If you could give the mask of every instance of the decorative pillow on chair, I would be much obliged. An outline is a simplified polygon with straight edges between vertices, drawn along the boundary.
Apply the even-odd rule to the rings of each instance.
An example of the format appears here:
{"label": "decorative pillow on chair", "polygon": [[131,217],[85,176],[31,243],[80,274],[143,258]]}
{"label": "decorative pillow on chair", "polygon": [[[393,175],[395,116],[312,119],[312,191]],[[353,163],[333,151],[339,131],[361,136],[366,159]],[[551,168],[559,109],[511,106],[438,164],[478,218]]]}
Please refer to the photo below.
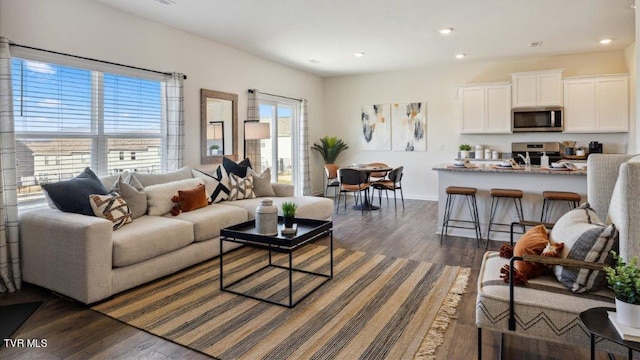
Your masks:
{"label": "decorative pillow on chair", "polygon": [[252,168],[248,168],[247,173],[248,175],[252,176],[253,180],[254,192],[256,197],[276,197],[276,195],[271,184],[271,177],[270,168],[266,168],[261,175],[256,173]]}
{"label": "decorative pillow on chair", "polygon": [[132,222],[131,212],[125,200],[117,192],[113,192],[106,195],[93,194],[89,196],[89,201],[95,216],[107,219],[113,222],[113,230],[117,230],[127,224]]}
{"label": "decorative pillow on chair", "polygon": [[148,214],[152,216],[161,216],[170,212],[175,204],[172,201],[173,196],[180,190],[189,190],[194,188],[198,185],[203,183],[203,179],[191,178],[167,183],[154,185],[145,187],[145,192],[147,196],[148,210]]}
{"label": "decorative pillow on chair", "polygon": [[204,180],[208,197],[210,197],[212,203],[217,203],[228,199],[230,191],[230,180],[228,175],[222,165],[219,165],[212,175],[200,170],[193,170],[194,177]]}
{"label": "decorative pillow on chair", "polygon": [[247,176],[247,169],[252,167],[249,159],[247,158],[237,163],[230,159],[223,157],[222,165],[228,174],[235,174],[243,178]]}
{"label": "decorative pillow on chair", "polygon": [[[530,229],[519,239],[513,248],[507,243],[503,244],[500,249],[500,257],[509,258],[513,256],[521,256],[525,254],[534,255],[540,255],[554,257],[558,257],[560,252],[565,244],[554,244],[550,242],[548,231],[543,225],[539,225]],[[527,284],[528,280],[542,275],[547,268],[547,266],[543,264],[524,261],[514,261],[514,280],[516,285],[523,284]],[[501,277],[505,282],[509,283],[509,264],[500,269]]]}
{"label": "decorative pillow on chair", "polygon": [[74,178],[54,183],[45,184],[41,185],[55,206],[62,211],[92,216],[95,216],[88,197],[93,194],[104,195],[108,194],[107,190],[93,171],[87,167],[84,171]]}
{"label": "decorative pillow on chair", "polygon": [[[588,203],[584,203],[579,207],[570,211],[561,217],[555,225],[551,232],[551,241],[561,241],[566,243],[560,257],[565,258],[585,261],[612,264],[613,259],[610,253],[612,249],[617,250],[618,232],[613,224],[607,225],[602,223],[595,211],[590,207]],[[604,283],[606,274],[602,271],[560,266],[555,266],[554,272],[558,280],[574,292],[579,293],[599,289]]]}
{"label": "decorative pillow on chair", "polygon": [[173,202],[176,203],[171,212],[173,216],[177,216],[181,212],[186,212],[195,210],[201,208],[208,206],[208,200],[206,192],[206,188],[204,184],[199,184],[196,188],[188,190],[179,190],[177,194],[172,199]]}
{"label": "decorative pillow on chair", "polygon": [[250,175],[244,178],[242,178],[235,174],[229,174],[230,178],[230,189],[229,200],[236,200],[249,199],[256,198],[253,188],[253,177]]}

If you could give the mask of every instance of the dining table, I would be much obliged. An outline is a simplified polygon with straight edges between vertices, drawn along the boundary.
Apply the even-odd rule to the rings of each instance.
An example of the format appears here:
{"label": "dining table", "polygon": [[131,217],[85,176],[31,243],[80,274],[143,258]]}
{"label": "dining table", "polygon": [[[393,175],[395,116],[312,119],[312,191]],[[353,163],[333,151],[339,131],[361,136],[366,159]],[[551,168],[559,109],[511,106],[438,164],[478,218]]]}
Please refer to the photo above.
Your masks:
{"label": "dining table", "polygon": [[[348,168],[357,170],[365,172],[367,175],[367,182],[369,182],[370,175],[374,172],[388,172],[394,169],[390,167],[378,166],[371,166],[353,165],[348,167]],[[370,211],[379,210],[379,207],[372,204],[369,200],[369,187],[365,191],[365,199],[360,204],[352,206],[352,209],[357,210],[361,210],[362,206],[364,206],[364,211]]]}

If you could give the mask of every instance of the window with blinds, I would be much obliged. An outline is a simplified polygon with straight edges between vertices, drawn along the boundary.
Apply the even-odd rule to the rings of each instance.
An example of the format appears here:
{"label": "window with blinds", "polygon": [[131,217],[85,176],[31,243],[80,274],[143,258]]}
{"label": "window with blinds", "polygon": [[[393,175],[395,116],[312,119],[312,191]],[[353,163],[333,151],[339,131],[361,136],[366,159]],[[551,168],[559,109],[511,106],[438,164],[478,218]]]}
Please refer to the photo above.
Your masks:
{"label": "window with blinds", "polygon": [[118,174],[125,171],[158,172],[164,170],[165,158],[162,149],[167,136],[164,117],[163,82],[53,64],[14,58],[12,64],[13,101],[16,137],[18,189],[19,202],[41,201],[43,197],[40,184],[73,178],[89,166],[98,176]]}

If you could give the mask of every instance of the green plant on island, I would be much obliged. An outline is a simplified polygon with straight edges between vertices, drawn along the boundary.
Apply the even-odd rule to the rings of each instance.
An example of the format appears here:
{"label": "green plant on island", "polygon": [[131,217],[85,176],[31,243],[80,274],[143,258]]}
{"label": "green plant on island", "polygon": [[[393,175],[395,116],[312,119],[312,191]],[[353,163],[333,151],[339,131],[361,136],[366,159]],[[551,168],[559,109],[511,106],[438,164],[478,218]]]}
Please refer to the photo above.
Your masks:
{"label": "green plant on island", "polygon": [[320,153],[326,165],[327,164],[335,164],[337,158],[341,153],[349,148],[340,138],[326,136],[320,139],[320,143],[314,143],[311,148],[316,151]]}
{"label": "green plant on island", "polygon": [[463,144],[459,145],[459,150],[462,151],[469,151],[471,150],[471,146],[468,144]]}
{"label": "green plant on island", "polygon": [[629,263],[625,263],[624,259],[623,259],[613,251],[611,251],[613,257],[617,262],[616,267],[605,267],[604,270],[607,275],[607,281],[613,291],[616,298],[621,301],[631,304],[640,305],[640,268],[637,267],[638,258],[634,257]]}

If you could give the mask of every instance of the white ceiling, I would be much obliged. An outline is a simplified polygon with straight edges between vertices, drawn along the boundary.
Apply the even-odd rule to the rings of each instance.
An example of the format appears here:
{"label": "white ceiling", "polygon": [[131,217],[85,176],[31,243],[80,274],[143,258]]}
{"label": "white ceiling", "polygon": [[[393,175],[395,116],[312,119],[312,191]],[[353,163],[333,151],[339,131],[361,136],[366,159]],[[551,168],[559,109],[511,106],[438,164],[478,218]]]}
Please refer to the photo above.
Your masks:
{"label": "white ceiling", "polygon": [[[92,0],[123,11],[186,31],[277,62],[323,76],[333,76],[376,72],[430,66],[447,62],[514,57],[537,56],[623,49],[634,42],[634,26],[635,10],[630,7],[634,0],[225,0],[172,0],[173,5],[165,5],[156,0]],[[438,30],[447,27],[455,28],[449,36],[440,35]],[[606,46],[599,44],[602,38],[612,38],[612,43]],[[542,47],[530,48],[529,43],[543,41]],[[464,60],[456,60],[454,56],[459,53],[468,54]],[[354,52],[365,52],[365,57],[355,58]]]}

